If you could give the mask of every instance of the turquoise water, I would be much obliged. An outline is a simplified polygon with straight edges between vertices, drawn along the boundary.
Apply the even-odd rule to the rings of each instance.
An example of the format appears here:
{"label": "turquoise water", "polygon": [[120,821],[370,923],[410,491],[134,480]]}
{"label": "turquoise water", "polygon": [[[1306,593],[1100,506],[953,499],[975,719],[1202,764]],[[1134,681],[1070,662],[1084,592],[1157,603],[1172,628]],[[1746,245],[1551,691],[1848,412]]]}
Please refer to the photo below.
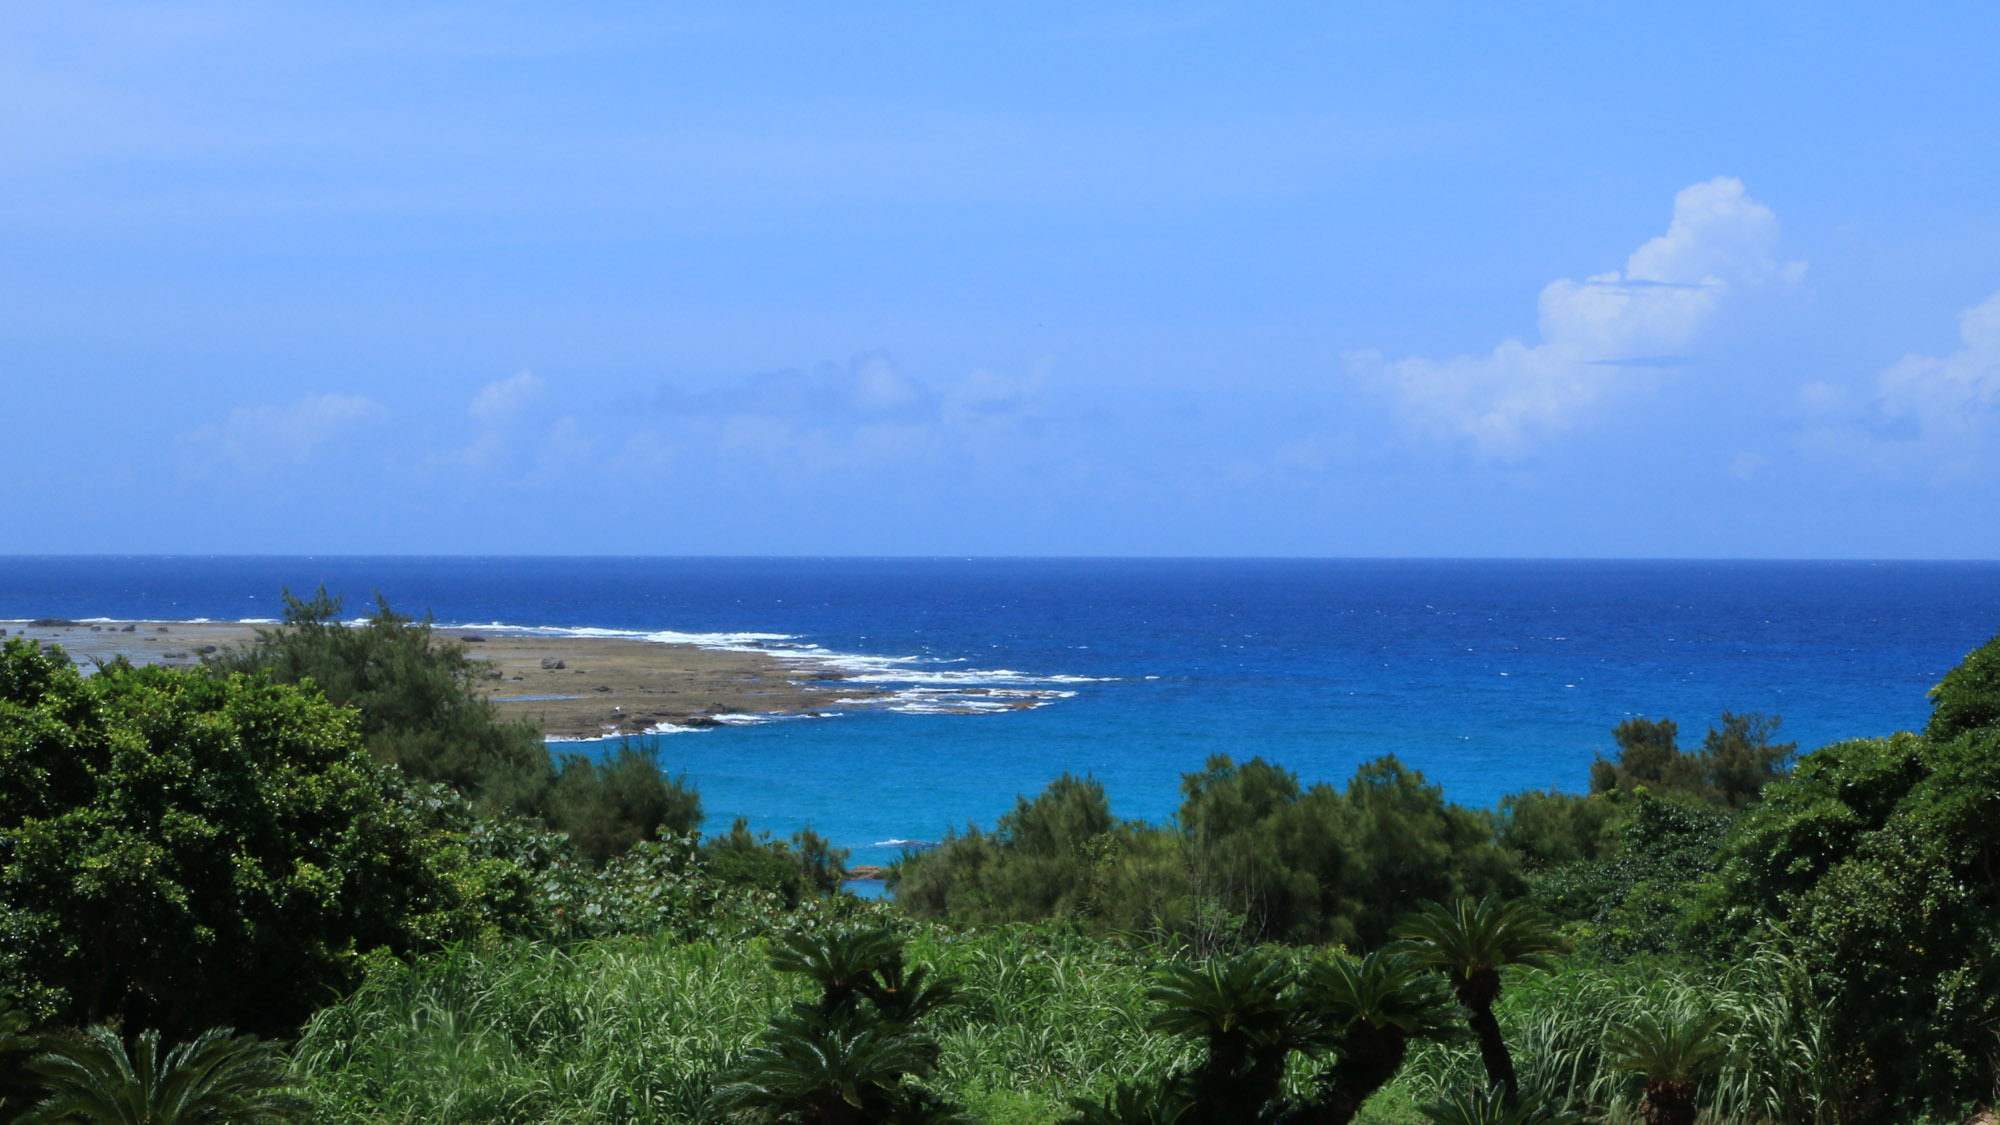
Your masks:
{"label": "turquoise water", "polygon": [[[900,693],[904,710],[755,724],[661,736],[662,760],[697,783],[714,826],[739,813],[779,835],[808,822],[866,862],[892,859],[901,841],[935,839],[950,825],[991,822],[1063,770],[1097,775],[1122,815],[1165,818],[1177,804],[1179,779],[1213,753],[1268,757],[1313,780],[1343,781],[1360,761],[1392,752],[1471,805],[1528,787],[1580,788],[1611,727],[1631,715],[1675,718],[1692,744],[1723,709],[1777,713],[1801,747],[1922,725],[1926,690],[1967,652],[2000,631],[2000,563],[1368,560],[682,559],[436,558],[54,558],[0,557],[0,617],[231,618],[275,617],[280,587],[342,591],[357,615],[380,589],[399,610],[435,613],[441,623],[607,629],[777,647],[850,669]],[[994,687],[1039,705],[1030,710],[970,715],[929,713]]]}

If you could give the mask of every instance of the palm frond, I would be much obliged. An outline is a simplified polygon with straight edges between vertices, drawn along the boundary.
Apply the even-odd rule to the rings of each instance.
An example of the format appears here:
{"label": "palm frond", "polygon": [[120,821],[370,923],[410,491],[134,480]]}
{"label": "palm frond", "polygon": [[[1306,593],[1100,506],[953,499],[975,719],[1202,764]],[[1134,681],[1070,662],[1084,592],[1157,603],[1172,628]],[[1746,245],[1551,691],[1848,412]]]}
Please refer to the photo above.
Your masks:
{"label": "palm frond", "polygon": [[298,1093],[274,1044],[224,1028],[210,1030],[160,1056],[158,1032],[141,1032],[130,1051],[114,1031],[101,1026],[89,1029],[80,1041],[50,1039],[47,1051],[28,1065],[50,1092],[24,1119],[33,1122],[80,1121],[172,1125],[183,1122],[212,1122],[221,1125],[271,1125],[304,1120],[312,1113],[312,1103]]}

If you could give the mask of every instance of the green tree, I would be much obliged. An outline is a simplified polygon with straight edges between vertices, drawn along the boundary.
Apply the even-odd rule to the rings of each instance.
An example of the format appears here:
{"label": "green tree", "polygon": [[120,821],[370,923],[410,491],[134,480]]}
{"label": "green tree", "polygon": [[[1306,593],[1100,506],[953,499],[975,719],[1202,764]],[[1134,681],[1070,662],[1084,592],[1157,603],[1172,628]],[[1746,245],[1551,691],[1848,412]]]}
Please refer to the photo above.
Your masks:
{"label": "green tree", "polygon": [[1481,1059],[1491,1084],[1503,1091],[1511,1106],[1518,1095],[1518,1078],[1493,1008],[1502,988],[1501,969],[1511,967],[1551,969],[1551,956],[1563,948],[1550,919],[1526,903],[1489,896],[1478,901],[1459,899],[1453,904],[1427,903],[1397,926],[1400,939],[1395,948],[1443,972],[1468,1015],[1467,1024],[1478,1043]]}
{"label": "green tree", "polygon": [[332,703],[357,709],[362,741],[376,761],[399,766],[411,779],[447,783],[474,800],[483,811],[545,817],[555,776],[546,746],[532,724],[499,722],[477,684],[498,674],[469,656],[464,645],[440,642],[433,634],[431,618],[417,620],[397,612],[378,594],[375,612],[353,627],[341,621],[342,599],[321,587],[310,601],[284,591],[285,621],[281,628],[258,631],[255,644],[211,658],[210,665],[221,672],[265,672],[274,683],[297,684],[311,680]]}
{"label": "green tree", "polygon": [[498,676],[463,645],[438,638],[428,615],[420,620],[398,613],[378,594],[375,612],[353,626],[341,621],[342,599],[321,588],[307,601],[284,591],[285,621],[279,629],[259,630],[254,644],[222,653],[207,662],[218,672],[262,672],[281,684],[313,683],[335,704],[355,708],[364,745],[377,762],[395,765],[414,781],[447,784],[470,799],[482,815],[531,818],[568,835],[580,855],[598,866],[640,841],[694,831],[702,819],[699,801],[692,788],[661,773],[655,752],[626,740],[606,759],[571,753],[555,760],[533,724],[501,721],[479,685]]}
{"label": "green tree", "polygon": [[1617,846],[1602,858],[1564,865],[1542,872],[1534,881],[1530,901],[1568,923],[1581,949],[1613,959],[1674,952],[1682,947],[1682,930],[1704,891],[1705,881],[1717,868],[1736,818],[1730,811],[1679,793],[1660,798],[1641,788],[1628,794],[1619,792],[1588,798],[1618,808],[1620,820],[1612,836]]}
{"label": "green tree", "polygon": [[18,638],[0,647],[0,906],[6,920],[0,963],[61,997],[69,1019],[184,1030],[226,1023],[272,1033],[286,1031],[351,980],[360,951],[420,949],[491,925],[486,891],[520,873],[506,861],[472,859],[464,842],[369,760],[354,730],[352,712],[331,705],[316,691],[268,683],[259,677],[112,664],[86,679],[60,654],[46,656]]}
{"label": "green tree", "polygon": [[1510,794],[1502,798],[1499,840],[1504,847],[1513,852],[1528,871],[1537,873],[1575,863],[1593,861],[1608,857],[1618,847],[1617,826],[1622,818],[1621,804],[1600,793],[1581,795],[1550,789]]}
{"label": "green tree", "polygon": [[659,767],[656,749],[627,741],[601,762],[580,754],[567,754],[561,757],[550,803],[548,821],[561,829],[581,857],[599,866],[640,842],[696,832],[703,818],[700,796],[681,779],[667,777]]}
{"label": "green tree", "polygon": [[2000,1023],[2000,722],[2000,636],[1970,655],[1931,692],[1933,713],[1924,733],[1837,742],[1806,755],[1744,815],[1689,931],[1728,955],[1750,942],[1775,941],[1792,951],[1811,975],[1835,1033],[1843,1116],[1860,1122],[1948,1111],[1990,1094],[1992,1029]]}
{"label": "green tree", "polygon": [[114,1031],[98,1025],[77,1041],[51,1036],[47,1052],[30,1064],[50,1093],[25,1119],[32,1122],[95,1122],[104,1125],[279,1125],[309,1119],[313,1104],[297,1091],[275,1046],[251,1036],[234,1036],[230,1029],[212,1029],[160,1056],[159,1032],[143,1031],[130,1052]]}
{"label": "green tree", "polygon": [[1302,790],[1294,774],[1259,758],[1240,764],[1220,754],[1183,779],[1183,802],[1172,828],[1115,819],[1097,782],[1064,774],[1032,801],[1021,798],[995,831],[952,834],[940,847],[905,857],[893,872],[898,901],[915,915],[975,923],[1065,918],[1102,930],[1148,933],[1207,955],[1263,940],[1369,942],[1385,939],[1396,918],[1423,897],[1522,889],[1511,855],[1496,846],[1494,818],[1444,802],[1441,789],[1390,756],[1363,764],[1343,790],[1323,783]]}
{"label": "green tree", "polygon": [[1658,793],[1673,792],[1686,794],[1733,809],[1755,802],[1766,785],[1782,776],[1797,745],[1771,741],[1782,721],[1776,716],[1723,712],[1720,727],[1711,727],[1699,752],[1687,753],[1677,747],[1677,725],[1671,720],[1629,719],[1612,731],[1620,753],[1615,763],[1600,756],[1592,763],[1590,777],[1592,794],[1627,791],[1643,786]]}
{"label": "green tree", "polygon": [[1766,786],[1784,776],[1796,748],[1796,743],[1777,743],[1772,740],[1782,720],[1777,716],[1723,712],[1720,728],[1711,728],[1705,737],[1699,761],[1712,800],[1732,808],[1739,808],[1758,800]]}
{"label": "green tree", "polygon": [[1990,730],[2000,723],[2000,636],[1970,653],[1927,693],[1933,709],[1923,734],[1934,742],[1947,742],[1976,730]]}
{"label": "green tree", "polygon": [[1618,789],[1629,789],[1636,785],[1699,791],[1702,785],[1698,764],[1693,757],[1680,751],[1677,745],[1677,724],[1670,719],[1656,720],[1636,717],[1620,723],[1612,732],[1619,751],[1616,764],[1598,756],[1591,767],[1591,792],[1598,793]]}

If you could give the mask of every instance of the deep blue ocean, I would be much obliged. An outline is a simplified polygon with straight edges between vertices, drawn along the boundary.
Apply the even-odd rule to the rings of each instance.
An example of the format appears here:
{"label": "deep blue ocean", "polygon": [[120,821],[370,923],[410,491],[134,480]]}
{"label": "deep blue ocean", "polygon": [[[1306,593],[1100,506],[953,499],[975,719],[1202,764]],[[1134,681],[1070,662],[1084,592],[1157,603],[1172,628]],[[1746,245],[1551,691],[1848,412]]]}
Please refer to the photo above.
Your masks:
{"label": "deep blue ocean", "polygon": [[[304,595],[324,583],[358,617],[379,590],[398,609],[452,624],[503,624],[711,635],[770,634],[764,641],[857,669],[910,694],[907,708],[660,735],[662,762],[698,785],[713,829],[739,814],[781,836],[808,822],[866,863],[893,859],[901,841],[937,839],[949,826],[992,822],[1064,770],[1097,776],[1120,815],[1165,819],[1177,805],[1180,777],[1214,754],[1267,757],[1311,781],[1343,782],[1361,761],[1393,753],[1469,805],[1531,787],[1581,788],[1613,725],[1632,715],[1674,718],[1691,747],[1724,709],[1782,715],[1781,735],[1807,750],[1833,740],[1919,727],[1927,715],[1926,690],[1969,651],[2000,632],[2000,563],[1615,561],[601,558],[0,557],[0,618],[274,618],[282,586]],[[972,715],[932,713],[934,698],[966,685],[998,686],[1042,700],[1034,710]]]}

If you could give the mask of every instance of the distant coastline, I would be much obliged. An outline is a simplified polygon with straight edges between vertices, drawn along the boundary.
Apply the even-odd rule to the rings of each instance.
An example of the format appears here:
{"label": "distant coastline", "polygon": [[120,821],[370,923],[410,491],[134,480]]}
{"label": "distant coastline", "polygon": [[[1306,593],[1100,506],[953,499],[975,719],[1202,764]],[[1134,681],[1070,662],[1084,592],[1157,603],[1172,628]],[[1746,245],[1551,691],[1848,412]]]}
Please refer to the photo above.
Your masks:
{"label": "distant coastline", "polygon": [[[439,641],[463,644],[471,657],[489,665],[497,675],[481,687],[504,719],[534,723],[550,741],[577,741],[675,733],[774,720],[821,717],[852,710],[898,709],[908,705],[907,692],[860,680],[819,654],[738,643],[657,640],[629,635],[584,635],[575,630],[531,630],[503,626],[434,628]],[[6,635],[60,648],[81,667],[122,657],[136,664],[191,668],[217,652],[254,643],[258,629],[275,627],[274,621],[142,620],[40,618],[0,620]],[[971,714],[1034,707],[1047,694],[962,686],[926,709],[939,713]]]}

